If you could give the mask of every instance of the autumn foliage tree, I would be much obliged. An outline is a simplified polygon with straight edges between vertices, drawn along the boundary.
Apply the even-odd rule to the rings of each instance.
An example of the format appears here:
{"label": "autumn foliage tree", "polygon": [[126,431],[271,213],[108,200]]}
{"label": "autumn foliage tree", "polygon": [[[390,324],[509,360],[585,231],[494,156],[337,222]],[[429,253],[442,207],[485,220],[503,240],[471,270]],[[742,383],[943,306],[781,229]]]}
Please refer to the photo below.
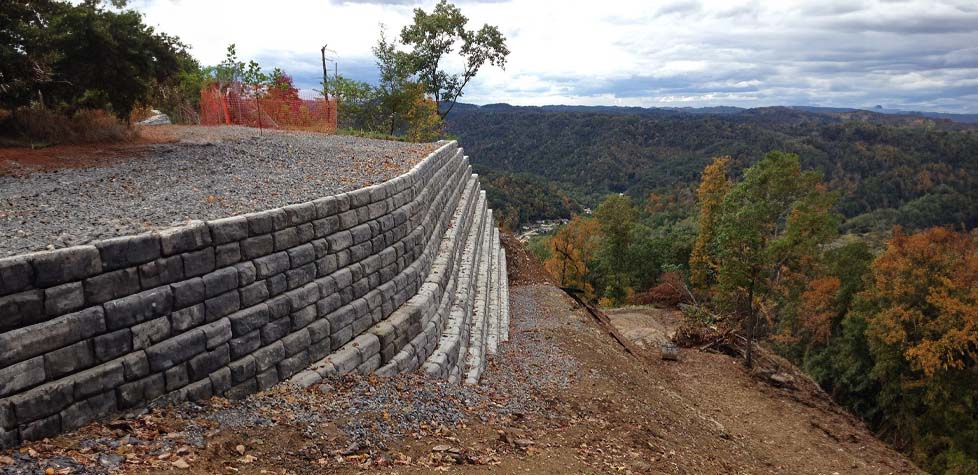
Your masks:
{"label": "autumn foliage tree", "polygon": [[731,185],[727,175],[729,171],[730,157],[716,157],[713,162],[704,169],[702,179],[697,191],[697,196],[699,208],[699,232],[695,241],[689,263],[690,271],[690,281],[694,286],[705,288],[713,282],[716,265],[713,258],[717,253],[708,247],[713,246],[722,203]]}
{"label": "autumn foliage tree", "polygon": [[578,288],[584,291],[588,298],[593,297],[594,288],[589,279],[590,266],[600,246],[601,230],[598,220],[575,216],[568,224],[560,228],[550,240],[551,257],[544,263],[547,271],[558,279],[561,286]]}

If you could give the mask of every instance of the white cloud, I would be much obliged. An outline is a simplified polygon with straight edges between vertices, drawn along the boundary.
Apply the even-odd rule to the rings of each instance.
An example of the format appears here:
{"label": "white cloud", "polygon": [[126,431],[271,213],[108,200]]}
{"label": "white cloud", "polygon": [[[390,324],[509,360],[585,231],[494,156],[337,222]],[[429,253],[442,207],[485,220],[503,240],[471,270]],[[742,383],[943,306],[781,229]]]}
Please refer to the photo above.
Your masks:
{"label": "white cloud", "polygon": [[[922,0],[896,3],[875,0],[762,2],[750,0],[662,1],[515,0],[484,2],[457,2],[473,28],[484,23],[499,25],[507,38],[511,54],[505,71],[486,67],[469,87],[463,100],[478,103],[507,102],[514,104],[731,105],[814,104],[832,106],[869,106],[879,103],[891,108],[930,108],[952,112],[978,112],[973,81],[978,75],[978,11],[973,0],[936,2]],[[371,48],[376,43],[380,23],[386,24],[392,36],[410,21],[413,7],[431,8],[434,1],[386,0],[347,2],[303,0],[272,3],[241,0],[141,0],[133,5],[145,13],[147,22],[186,41],[205,65],[220,62],[227,44],[236,43],[241,58],[259,58],[264,65],[284,67],[311,87],[319,70],[319,49],[325,41],[336,53],[340,70],[360,79],[373,78]]]}

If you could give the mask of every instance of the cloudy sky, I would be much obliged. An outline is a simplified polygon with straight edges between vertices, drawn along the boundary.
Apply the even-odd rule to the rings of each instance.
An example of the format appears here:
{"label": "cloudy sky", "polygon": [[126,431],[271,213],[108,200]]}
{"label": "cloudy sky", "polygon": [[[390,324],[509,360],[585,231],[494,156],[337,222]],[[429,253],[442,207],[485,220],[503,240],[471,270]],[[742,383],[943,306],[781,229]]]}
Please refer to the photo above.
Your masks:
{"label": "cloudy sky", "polygon": [[[466,90],[462,101],[481,104],[501,102],[524,105],[565,104],[647,106],[733,106],[806,105],[885,108],[978,113],[978,1],[855,0],[775,1],[508,0],[484,1],[455,0],[474,29],[486,22],[501,27],[511,51],[506,69],[485,68]],[[434,1],[246,0],[135,0],[132,6],[145,13],[147,23],[185,40],[204,65],[220,62],[227,44],[236,43],[240,58],[258,60],[264,67],[283,67],[305,90],[314,87],[321,74],[319,48],[325,43],[334,51],[341,75],[374,83],[376,76],[371,50],[384,23],[391,37],[410,21],[413,8],[431,9]]]}

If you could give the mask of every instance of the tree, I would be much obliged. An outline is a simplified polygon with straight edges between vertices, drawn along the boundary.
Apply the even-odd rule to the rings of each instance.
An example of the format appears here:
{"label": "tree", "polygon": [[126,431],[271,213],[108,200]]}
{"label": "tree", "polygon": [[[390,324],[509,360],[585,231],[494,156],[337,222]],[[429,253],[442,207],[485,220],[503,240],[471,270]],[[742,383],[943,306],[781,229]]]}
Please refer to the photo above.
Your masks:
{"label": "tree", "polygon": [[589,298],[593,297],[594,288],[589,279],[589,274],[591,262],[594,258],[600,244],[601,231],[597,220],[579,216],[575,216],[569,223],[561,227],[549,241],[551,257],[544,262],[545,267],[550,274],[556,278],[562,287],[573,287],[583,290]]}
{"label": "tree", "polygon": [[[450,112],[465,87],[486,63],[503,68],[509,51],[505,44],[505,39],[496,26],[484,25],[477,31],[464,29],[468,21],[458,8],[445,0],[440,0],[430,14],[419,8],[414,10],[414,22],[401,30],[401,41],[412,48],[409,57],[412,73],[416,74],[425,88],[425,92],[432,95],[437,103],[447,102],[450,106],[441,114],[442,118]],[[442,61],[456,49],[465,64],[462,73],[449,73],[440,68]]]}
{"label": "tree", "polygon": [[633,232],[638,216],[637,210],[632,206],[631,199],[624,195],[611,195],[599,205],[594,215],[601,227],[603,239],[602,251],[604,260],[608,265],[612,278],[605,295],[616,305],[620,304],[626,296],[628,284],[627,274],[630,266],[629,259],[629,253],[634,239]]}
{"label": "tree", "polygon": [[830,211],[835,201],[835,195],[826,191],[817,172],[801,170],[800,161],[797,155],[780,152],[771,152],[744,173],[744,179],[730,190],[724,198],[716,232],[717,268],[716,300],[719,306],[738,315],[746,325],[748,344],[745,364],[752,365],[752,342],[757,333],[758,317],[762,314],[773,323],[785,294],[786,276],[817,254],[819,246],[830,239],[837,231],[839,218]]}
{"label": "tree", "polygon": [[383,27],[377,45],[372,49],[377,60],[377,64],[380,74],[378,86],[375,90],[382,108],[387,115],[389,135],[394,135],[398,128],[399,122],[404,120],[404,116],[413,104],[415,97],[409,87],[413,83],[411,79],[413,72],[411,68],[411,61],[406,53],[398,50],[396,43],[387,41]]}
{"label": "tree", "polygon": [[938,227],[907,236],[897,228],[884,253],[872,265],[873,285],[858,296],[863,304],[859,313],[867,322],[866,334],[874,360],[873,378],[881,385],[877,403],[885,416],[881,428],[899,446],[910,451],[913,457],[934,473],[972,473],[978,466],[978,357],[978,233],[966,233]]}
{"label": "tree", "polygon": [[699,232],[693,246],[689,262],[691,283],[697,287],[705,288],[712,284],[715,279],[713,275],[717,265],[713,258],[717,252],[707,248],[714,243],[717,225],[723,201],[731,186],[727,176],[729,169],[730,157],[716,157],[713,162],[704,169],[702,179],[697,191],[699,210]]}
{"label": "tree", "polygon": [[[7,107],[22,107],[35,103],[70,115],[84,108],[100,108],[110,110],[120,117],[127,118],[135,105],[149,96],[154,85],[174,77],[184,68],[192,65],[185,47],[177,38],[157,32],[143,23],[141,14],[132,10],[113,11],[106,9],[97,1],[86,1],[77,5],[48,1],[33,2],[15,1],[0,14],[0,63],[0,89],[3,93],[3,105]],[[116,7],[124,6],[125,2],[113,2]]]}

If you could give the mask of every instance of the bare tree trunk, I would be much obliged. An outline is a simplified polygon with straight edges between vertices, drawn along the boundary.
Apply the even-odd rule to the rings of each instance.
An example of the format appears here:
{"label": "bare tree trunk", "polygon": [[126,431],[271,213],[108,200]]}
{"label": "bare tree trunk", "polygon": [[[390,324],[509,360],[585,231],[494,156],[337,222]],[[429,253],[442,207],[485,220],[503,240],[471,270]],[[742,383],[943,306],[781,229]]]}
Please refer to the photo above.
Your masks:
{"label": "bare tree trunk", "polygon": [[752,283],[748,293],[749,301],[749,320],[746,352],[745,361],[745,366],[751,368],[753,364],[753,344],[755,333],[757,317],[753,302],[754,287]]}

